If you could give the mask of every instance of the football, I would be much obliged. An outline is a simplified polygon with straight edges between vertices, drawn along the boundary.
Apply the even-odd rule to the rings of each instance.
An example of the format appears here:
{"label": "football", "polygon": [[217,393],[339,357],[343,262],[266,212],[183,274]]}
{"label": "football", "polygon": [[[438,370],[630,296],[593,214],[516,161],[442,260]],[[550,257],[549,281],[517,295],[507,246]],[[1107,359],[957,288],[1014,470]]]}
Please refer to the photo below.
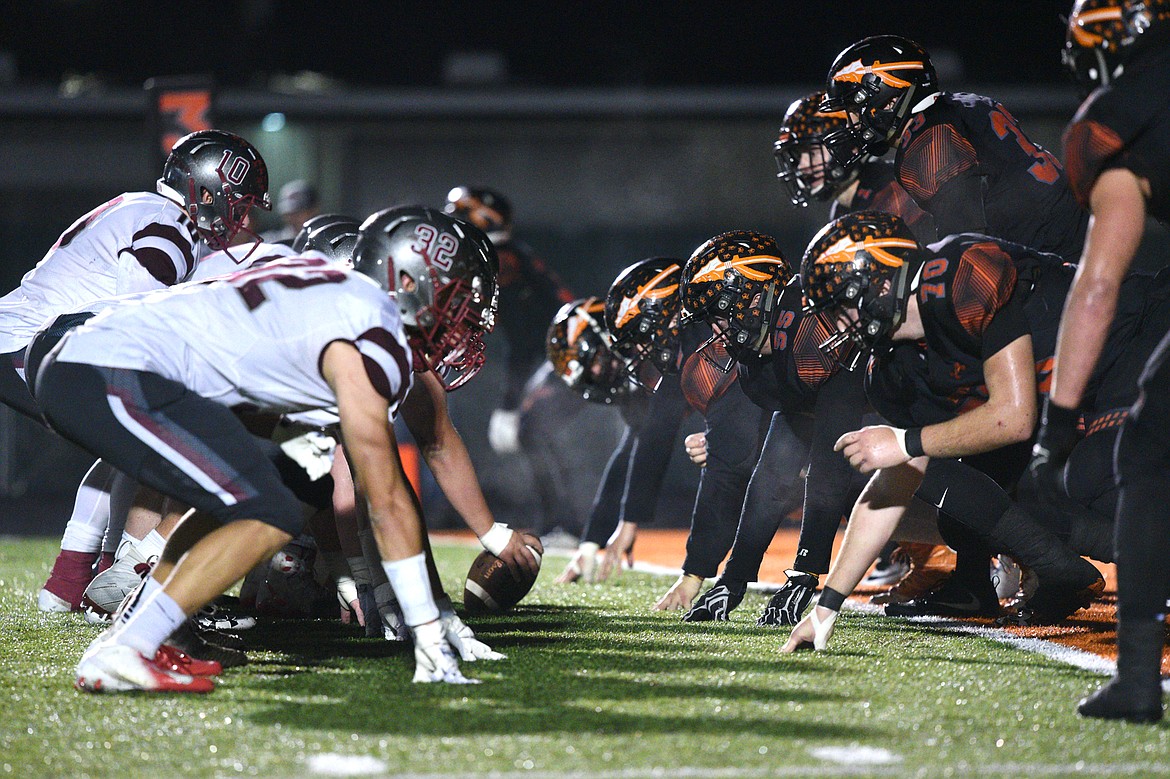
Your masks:
{"label": "football", "polygon": [[[516,580],[502,560],[485,550],[478,555],[471,565],[466,578],[463,598],[465,607],[471,612],[502,612],[511,609],[523,599],[531,589],[537,577],[526,573],[520,581]],[[542,557],[532,549],[539,565]]]}

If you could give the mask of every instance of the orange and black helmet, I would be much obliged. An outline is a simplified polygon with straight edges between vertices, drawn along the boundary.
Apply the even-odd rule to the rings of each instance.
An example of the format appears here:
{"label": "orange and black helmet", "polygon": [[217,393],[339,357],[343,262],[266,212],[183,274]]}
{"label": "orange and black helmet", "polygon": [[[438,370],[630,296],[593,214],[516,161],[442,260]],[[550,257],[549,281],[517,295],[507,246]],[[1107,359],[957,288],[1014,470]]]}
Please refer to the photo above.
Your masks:
{"label": "orange and black helmet", "polygon": [[513,221],[512,208],[508,199],[497,191],[483,187],[456,186],[449,191],[443,211],[458,218],[470,222],[486,234],[491,241],[498,243],[510,237]]}
{"label": "orange and black helmet", "polygon": [[625,360],[631,377],[640,385],[652,391],[657,389],[663,374],[678,372],[681,302],[680,287],[682,260],[655,256],[635,263],[621,272],[610,287],[605,304],[605,324],[613,340],[613,349]]}
{"label": "orange and black helmet", "polygon": [[611,349],[611,339],[604,326],[605,301],[595,297],[589,297],[565,304],[554,317],[547,334],[546,351],[555,373],[571,388],[587,400],[609,404],[630,394],[632,386],[624,360]]}
{"label": "orange and black helmet", "polygon": [[1065,45],[1062,55],[1063,63],[1086,94],[1096,87],[1109,84],[1120,72],[1120,68],[1146,30],[1156,24],[1170,19],[1170,0],[1076,0],[1069,18]]}
{"label": "orange and black helmet", "polygon": [[[840,363],[850,369],[856,367],[860,357],[883,345],[904,319],[911,281],[923,259],[924,250],[903,220],[899,216],[877,211],[858,211],[841,217],[826,225],[813,239],[802,258],[801,273],[806,310],[819,316],[837,335],[822,344],[822,348],[834,353]],[[856,316],[848,315],[849,310],[856,311]]]}
{"label": "orange and black helmet", "polygon": [[879,156],[884,155],[909,122],[912,107],[939,90],[937,76],[928,54],[922,46],[902,36],[882,35],[867,38],[843,50],[837,57],[829,71],[822,111],[847,113],[849,125],[847,129],[832,133],[825,140],[830,152],[841,166],[851,168],[868,155]]}
{"label": "orange and black helmet", "polygon": [[[773,308],[781,290],[793,276],[793,271],[783,256],[774,238],[763,233],[739,230],[719,234],[700,245],[685,263],[682,273],[683,286],[682,301],[687,320],[703,321],[711,325],[715,332],[712,341],[720,341],[733,360],[743,353],[758,353],[769,334]],[[729,371],[730,364],[722,368]]]}
{"label": "orange and black helmet", "polygon": [[830,156],[824,142],[825,136],[846,129],[847,121],[845,112],[822,112],[820,107],[825,97],[824,91],[818,91],[794,101],[787,109],[774,145],[774,155],[778,170],[778,177],[786,184],[792,205],[807,207],[811,198],[823,201],[835,196],[853,177]]}

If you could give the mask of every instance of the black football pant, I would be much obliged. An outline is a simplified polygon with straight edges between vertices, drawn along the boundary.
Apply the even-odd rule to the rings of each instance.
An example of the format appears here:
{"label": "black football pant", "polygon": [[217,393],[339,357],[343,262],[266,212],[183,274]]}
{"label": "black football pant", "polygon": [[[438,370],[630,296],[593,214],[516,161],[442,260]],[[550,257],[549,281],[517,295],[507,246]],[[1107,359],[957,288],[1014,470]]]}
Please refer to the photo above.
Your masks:
{"label": "black football pant", "polygon": [[1166,335],[1152,355],[1139,383],[1140,395],[1123,425],[1116,449],[1116,468],[1119,496],[1115,535],[1120,619],[1143,621],[1164,613],[1170,592],[1170,443],[1170,334]]}

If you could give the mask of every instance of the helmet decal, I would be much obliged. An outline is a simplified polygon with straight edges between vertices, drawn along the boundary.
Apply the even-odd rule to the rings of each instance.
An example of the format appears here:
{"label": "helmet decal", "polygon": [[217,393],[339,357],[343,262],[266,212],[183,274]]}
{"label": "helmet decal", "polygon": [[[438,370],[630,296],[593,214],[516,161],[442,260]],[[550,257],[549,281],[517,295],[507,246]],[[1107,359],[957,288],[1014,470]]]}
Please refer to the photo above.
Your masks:
{"label": "helmet decal", "polygon": [[673,296],[678,290],[678,282],[658,287],[661,282],[677,272],[680,268],[676,263],[662,270],[644,285],[637,287],[634,295],[625,297],[621,300],[616,318],[616,326],[620,328],[626,324],[641,311],[641,304],[644,299],[659,300]]}

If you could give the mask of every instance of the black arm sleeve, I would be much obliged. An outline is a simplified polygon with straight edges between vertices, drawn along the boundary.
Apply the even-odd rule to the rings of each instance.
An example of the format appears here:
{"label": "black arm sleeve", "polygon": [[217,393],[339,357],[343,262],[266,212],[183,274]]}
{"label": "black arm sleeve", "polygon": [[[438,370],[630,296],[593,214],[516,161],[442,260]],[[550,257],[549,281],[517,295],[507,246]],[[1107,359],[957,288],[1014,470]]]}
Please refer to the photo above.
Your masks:
{"label": "black arm sleeve", "polygon": [[862,416],[870,410],[865,394],[863,370],[839,372],[824,383],[818,393],[806,481],[803,518],[795,568],[805,572],[821,574],[828,571],[833,541],[842,517],[848,514],[859,493],[854,471],[845,457],[832,449],[841,435],[859,429],[862,425]]}
{"label": "black arm sleeve", "polygon": [[650,399],[650,404],[641,426],[637,430],[637,445],[632,454],[621,518],[640,524],[653,522],[658,498],[673,451],[674,443],[683,420],[690,411],[676,376],[665,376],[657,392]]}

